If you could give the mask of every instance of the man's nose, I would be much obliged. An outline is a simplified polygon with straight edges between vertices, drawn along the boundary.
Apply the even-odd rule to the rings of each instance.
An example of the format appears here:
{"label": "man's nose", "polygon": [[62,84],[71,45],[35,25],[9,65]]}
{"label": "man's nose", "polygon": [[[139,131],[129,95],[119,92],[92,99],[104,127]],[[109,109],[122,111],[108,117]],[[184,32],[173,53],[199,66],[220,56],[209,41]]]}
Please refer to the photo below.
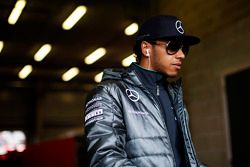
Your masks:
{"label": "man's nose", "polygon": [[176,54],[176,58],[181,59],[185,59],[185,55],[182,50],[183,49],[179,49],[177,53]]}

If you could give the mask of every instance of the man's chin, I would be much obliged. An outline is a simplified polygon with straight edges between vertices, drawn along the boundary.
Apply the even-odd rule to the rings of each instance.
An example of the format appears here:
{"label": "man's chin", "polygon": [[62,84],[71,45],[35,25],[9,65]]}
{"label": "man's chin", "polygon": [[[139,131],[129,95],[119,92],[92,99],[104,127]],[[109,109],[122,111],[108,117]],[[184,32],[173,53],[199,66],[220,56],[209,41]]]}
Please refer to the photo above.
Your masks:
{"label": "man's chin", "polygon": [[174,78],[178,76],[178,73],[169,73],[166,75],[170,78]]}

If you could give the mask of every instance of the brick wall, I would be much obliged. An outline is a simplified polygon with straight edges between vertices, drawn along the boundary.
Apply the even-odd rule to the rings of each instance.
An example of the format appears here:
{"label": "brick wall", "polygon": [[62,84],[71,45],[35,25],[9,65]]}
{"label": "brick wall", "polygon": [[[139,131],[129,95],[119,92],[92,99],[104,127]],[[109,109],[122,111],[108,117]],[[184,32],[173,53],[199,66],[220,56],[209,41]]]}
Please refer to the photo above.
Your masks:
{"label": "brick wall", "polygon": [[213,34],[203,39],[200,44],[192,48],[189,56],[186,60],[183,73],[185,98],[190,117],[190,126],[193,139],[199,159],[200,159],[210,166],[215,167],[230,167],[230,161],[231,152],[230,147],[230,138],[228,122],[226,99],[224,80],[225,75],[236,72],[245,68],[250,68],[250,50],[249,46],[250,32],[250,17],[248,16],[234,22],[229,26],[219,29]]}

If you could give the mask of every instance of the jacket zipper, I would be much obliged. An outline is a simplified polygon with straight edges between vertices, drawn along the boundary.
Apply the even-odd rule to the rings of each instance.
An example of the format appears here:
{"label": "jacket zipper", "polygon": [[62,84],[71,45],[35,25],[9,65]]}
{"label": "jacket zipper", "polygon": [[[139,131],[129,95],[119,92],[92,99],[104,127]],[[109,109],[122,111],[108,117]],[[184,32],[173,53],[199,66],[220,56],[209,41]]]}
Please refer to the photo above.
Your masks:
{"label": "jacket zipper", "polygon": [[157,96],[161,95],[160,94],[159,85],[157,85]]}

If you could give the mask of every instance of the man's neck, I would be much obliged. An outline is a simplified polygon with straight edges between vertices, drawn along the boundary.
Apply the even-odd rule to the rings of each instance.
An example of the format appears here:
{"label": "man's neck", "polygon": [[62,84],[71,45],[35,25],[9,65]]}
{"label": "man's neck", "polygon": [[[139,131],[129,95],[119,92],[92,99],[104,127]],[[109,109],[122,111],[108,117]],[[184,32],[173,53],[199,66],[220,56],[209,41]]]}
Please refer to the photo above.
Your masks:
{"label": "man's neck", "polygon": [[147,87],[154,87],[158,84],[163,81],[165,81],[165,79],[166,77],[162,74],[156,71],[147,69],[139,65],[134,63],[132,66],[132,69],[135,70],[135,71],[137,75],[140,79],[143,84]]}

